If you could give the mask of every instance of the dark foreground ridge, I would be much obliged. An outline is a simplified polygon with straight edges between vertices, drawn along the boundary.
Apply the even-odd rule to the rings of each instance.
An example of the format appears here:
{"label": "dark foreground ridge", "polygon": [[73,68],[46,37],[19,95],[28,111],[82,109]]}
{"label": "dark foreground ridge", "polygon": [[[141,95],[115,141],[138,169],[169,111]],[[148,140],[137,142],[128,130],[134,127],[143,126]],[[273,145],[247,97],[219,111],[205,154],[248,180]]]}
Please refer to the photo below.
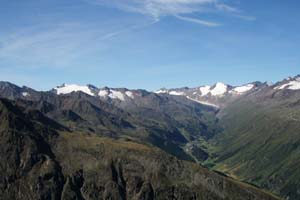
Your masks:
{"label": "dark foreground ridge", "polygon": [[227,199],[272,200],[277,198],[254,187],[212,172],[194,163],[179,160],[155,147],[123,139],[114,139],[78,131],[72,131],[47,117],[39,111],[26,108],[13,101],[0,99],[0,187],[0,199],[18,199],[22,200],[33,199],[146,199]]}

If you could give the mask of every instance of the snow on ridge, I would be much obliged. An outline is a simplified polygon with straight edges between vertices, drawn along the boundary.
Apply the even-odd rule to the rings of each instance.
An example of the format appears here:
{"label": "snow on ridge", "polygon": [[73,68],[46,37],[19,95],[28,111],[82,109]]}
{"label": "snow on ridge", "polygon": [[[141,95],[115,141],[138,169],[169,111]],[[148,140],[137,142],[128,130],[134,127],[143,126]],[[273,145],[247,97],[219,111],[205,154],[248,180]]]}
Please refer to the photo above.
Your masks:
{"label": "snow on ridge", "polygon": [[300,82],[296,81],[291,85],[290,85],[288,89],[293,90],[299,90],[300,88]]}
{"label": "snow on ridge", "polygon": [[126,91],[125,94],[129,97],[133,99],[134,98],[134,94],[130,91]]}
{"label": "snow on ridge", "polygon": [[234,88],[233,91],[239,93],[244,93],[252,89],[253,89],[254,85],[252,84],[246,84],[248,85],[239,86]]}
{"label": "snow on ridge", "polygon": [[206,96],[209,92],[210,94],[210,90],[211,86],[202,86],[204,87],[200,87],[199,89],[201,93],[201,96]]}
{"label": "snow on ridge", "polygon": [[196,99],[190,98],[192,97],[187,96],[187,99],[191,100],[204,105],[211,106],[217,108],[219,108],[219,106],[208,102],[202,101]]}
{"label": "snow on ridge", "polygon": [[284,87],[286,87],[290,84],[288,83],[286,84],[280,85],[274,88],[276,90],[281,90],[286,88]]}
{"label": "snow on ridge", "polygon": [[68,94],[74,92],[78,92],[80,91],[87,94],[91,96],[95,96],[91,91],[89,87],[87,86],[82,86],[74,84],[64,84],[63,86],[57,87],[53,89],[56,90],[58,95],[63,94]]}
{"label": "snow on ridge", "polygon": [[171,95],[178,96],[182,96],[186,94],[183,92],[174,91],[170,91],[169,94]]}
{"label": "snow on ridge", "polygon": [[273,89],[280,90],[286,89],[295,90],[300,90],[300,80],[295,80],[291,81],[285,84],[281,85],[278,86]]}
{"label": "snow on ridge", "polygon": [[159,90],[154,92],[157,94],[167,94],[168,92],[168,90],[162,89]]}
{"label": "snow on ridge", "polygon": [[226,93],[228,88],[228,86],[223,83],[219,82],[218,82],[212,90],[210,91],[211,95],[216,96],[220,96]]}
{"label": "snow on ridge", "polygon": [[103,97],[104,97],[108,96],[109,92],[110,91],[106,90],[101,89],[98,94],[98,96]]}
{"label": "snow on ridge", "polygon": [[118,99],[122,101],[125,101],[125,97],[123,93],[119,91],[115,90],[110,90],[110,94],[108,96],[113,99]]}
{"label": "snow on ridge", "polygon": [[108,97],[112,99],[118,99],[122,101],[125,101],[125,96],[126,96],[133,99],[134,97],[134,93],[132,91],[128,90],[124,92],[125,91],[118,91],[120,90],[105,88],[107,89],[100,89],[99,93],[98,94],[99,97]]}
{"label": "snow on ridge", "polygon": [[159,90],[154,92],[154,93],[159,94],[167,94],[177,96],[184,96],[185,94],[186,93],[174,90],[161,89]]}

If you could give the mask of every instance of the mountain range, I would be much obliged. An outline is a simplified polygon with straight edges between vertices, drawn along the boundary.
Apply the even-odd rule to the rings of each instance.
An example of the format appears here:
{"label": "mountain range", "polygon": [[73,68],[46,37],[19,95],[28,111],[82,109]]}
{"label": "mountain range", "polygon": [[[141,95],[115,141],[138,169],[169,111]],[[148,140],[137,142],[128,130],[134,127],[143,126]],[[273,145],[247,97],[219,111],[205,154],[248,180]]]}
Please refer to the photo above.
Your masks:
{"label": "mountain range", "polygon": [[1,187],[2,199],[163,199],[278,199],[260,188],[267,190],[286,199],[300,199],[300,171],[299,167],[300,161],[300,75],[273,84],[254,82],[239,86],[233,86],[221,83],[210,86],[203,86],[192,88],[161,89],[154,92],[143,90],[131,90],[124,88],[98,88],[92,85],[82,86],[74,84],[64,84],[49,91],[42,92],[26,87],[20,87],[8,82],[0,82],[1,112]]}

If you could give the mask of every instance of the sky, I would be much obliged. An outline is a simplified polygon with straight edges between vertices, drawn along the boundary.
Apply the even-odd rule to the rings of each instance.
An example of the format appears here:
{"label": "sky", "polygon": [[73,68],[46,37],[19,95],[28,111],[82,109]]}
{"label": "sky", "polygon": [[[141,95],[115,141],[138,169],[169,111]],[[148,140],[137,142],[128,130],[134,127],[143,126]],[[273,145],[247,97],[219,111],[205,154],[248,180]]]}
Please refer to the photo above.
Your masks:
{"label": "sky", "polygon": [[28,0],[24,1],[16,0],[0,0],[0,80],[12,82],[21,86],[25,85],[40,90],[48,90],[63,83],[92,84],[98,87],[125,87],[133,89],[139,88],[154,90],[161,88],[194,87],[204,85],[211,85],[217,82],[223,82],[233,85],[240,85],[254,81],[264,81],[275,82],[290,76],[300,74],[300,0],[185,0]]}

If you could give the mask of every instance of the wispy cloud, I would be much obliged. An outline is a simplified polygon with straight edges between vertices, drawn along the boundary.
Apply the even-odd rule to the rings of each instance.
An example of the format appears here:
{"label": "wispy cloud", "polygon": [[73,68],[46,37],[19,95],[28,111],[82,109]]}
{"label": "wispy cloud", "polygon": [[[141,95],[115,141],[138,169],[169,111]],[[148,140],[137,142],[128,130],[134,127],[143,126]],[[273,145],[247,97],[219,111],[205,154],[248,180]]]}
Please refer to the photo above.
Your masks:
{"label": "wispy cloud", "polygon": [[57,67],[71,66],[69,65],[77,61],[74,60],[78,59],[96,51],[101,51],[101,48],[105,49],[105,41],[109,40],[119,35],[138,27],[132,26],[110,31],[105,30],[92,26],[83,25],[81,24],[64,23],[57,25],[48,25],[45,27],[41,25],[33,26],[30,28],[20,29],[15,32],[11,32],[2,35],[0,42],[0,58],[3,64],[6,61],[11,64],[13,63],[18,64],[26,64],[26,66],[40,67],[44,64],[48,66]]}
{"label": "wispy cloud", "polygon": [[84,0],[91,3],[113,7],[127,12],[139,13],[149,17],[153,18],[158,21],[165,16],[173,16],[178,19],[186,21],[195,23],[206,26],[213,27],[220,25],[219,23],[215,22],[207,21],[203,19],[198,19],[189,15],[196,13],[215,12],[222,12],[229,13],[236,17],[247,20],[256,18],[244,15],[243,16],[241,10],[237,8],[224,3],[223,0],[110,0],[109,2],[105,0]]}
{"label": "wispy cloud", "polygon": [[229,12],[233,13],[237,13],[241,12],[239,9],[225,4],[223,3],[215,3],[216,8],[221,11]]}
{"label": "wispy cloud", "polygon": [[218,23],[206,21],[195,18],[187,17],[176,15],[175,16],[175,17],[181,20],[182,20],[195,23],[198,24],[210,27],[216,27],[221,25]]}

